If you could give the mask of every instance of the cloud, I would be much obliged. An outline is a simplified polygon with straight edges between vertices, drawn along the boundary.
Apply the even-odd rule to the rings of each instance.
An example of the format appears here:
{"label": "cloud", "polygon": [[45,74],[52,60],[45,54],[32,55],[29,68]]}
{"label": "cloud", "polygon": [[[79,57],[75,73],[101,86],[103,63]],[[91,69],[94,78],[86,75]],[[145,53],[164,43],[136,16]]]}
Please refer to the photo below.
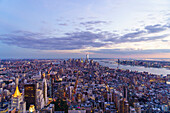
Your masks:
{"label": "cloud", "polygon": [[137,42],[146,41],[153,40],[162,39],[170,35],[168,34],[164,34],[152,36],[147,36],[147,34],[149,34],[158,33],[166,30],[169,29],[169,25],[167,24],[168,25],[163,25],[158,24],[154,25],[144,26],[146,27],[142,30],[137,29],[135,32],[131,32],[123,35],[121,36],[113,33],[111,34],[107,32],[103,33],[106,35],[109,35],[109,38],[104,39],[104,41],[109,41],[115,43],[133,42]]}
{"label": "cloud", "polygon": [[13,45],[24,48],[28,48],[44,50],[67,50],[80,49],[88,47],[100,47],[105,45],[99,42],[95,42],[96,39],[98,39],[102,38],[102,35],[98,34],[94,34],[90,32],[83,32],[67,33],[65,37],[52,37],[46,36],[42,34],[36,33],[38,34],[24,31],[18,31],[13,34],[0,35],[0,41],[2,41],[4,43],[11,45]]}
{"label": "cloud", "polygon": [[[162,41],[165,41],[164,38],[170,35],[165,33],[163,34],[150,36],[148,35],[147,37],[147,34],[152,34],[158,32],[159,32],[168,28],[165,24],[164,26],[158,25],[155,25],[151,26],[146,26],[144,30],[136,30],[135,32],[131,32],[123,35],[116,34],[115,32],[102,31],[101,29],[95,29],[99,31],[97,33],[91,32],[89,31],[94,28],[92,27],[86,30],[90,30],[88,31],[80,31],[68,33],[63,34],[66,36],[59,37],[55,36],[51,36],[40,33],[25,31],[16,31],[12,33],[1,35],[0,36],[0,41],[7,44],[12,45],[13,45],[24,48],[28,48],[44,50],[67,50],[80,49],[84,49],[88,47],[94,47],[98,48],[99,47],[103,47],[107,45],[120,44],[118,43],[134,42],[149,41],[153,40],[162,39]],[[159,27],[159,31],[158,29]]]}
{"label": "cloud", "polygon": [[105,21],[88,21],[86,22],[82,22],[79,24],[84,25],[90,25],[103,24],[107,24],[109,22]]}
{"label": "cloud", "polygon": [[168,42],[168,40],[162,40],[162,42]]}
{"label": "cloud", "polygon": [[47,22],[45,21],[41,21],[42,24],[47,24]]}
{"label": "cloud", "polygon": [[163,53],[170,53],[170,49],[155,49],[141,50],[127,49],[101,49],[97,51],[91,50],[87,52],[90,52],[95,53],[110,54],[115,54],[124,55],[139,54],[148,54]]}
{"label": "cloud", "polygon": [[87,30],[87,31],[95,29],[93,27],[89,27],[85,29]]}
{"label": "cloud", "polygon": [[118,43],[133,42],[137,42],[146,41],[160,39],[164,38],[170,35],[166,34],[155,36],[148,36],[146,37],[145,35],[145,37],[142,35],[147,34],[145,31],[136,31],[138,32],[128,33],[122,36],[119,36],[115,34],[109,34],[112,35],[112,38],[104,39],[104,41],[110,41],[114,43]]}
{"label": "cloud", "polygon": [[84,20],[86,18],[81,17],[79,18],[77,19],[79,20]]}
{"label": "cloud", "polygon": [[145,29],[150,33],[155,33],[160,32],[166,30],[166,27],[159,25],[161,24],[158,24],[154,25],[146,26]]}
{"label": "cloud", "polygon": [[[170,28],[170,24],[166,24],[168,25],[164,25],[164,27],[169,28]],[[170,19],[169,18],[169,20],[170,20]]]}
{"label": "cloud", "polygon": [[68,26],[68,24],[64,23],[60,23],[57,25],[64,26]]}
{"label": "cloud", "polygon": [[99,29],[95,29],[94,31],[96,32],[101,31],[103,30]]}

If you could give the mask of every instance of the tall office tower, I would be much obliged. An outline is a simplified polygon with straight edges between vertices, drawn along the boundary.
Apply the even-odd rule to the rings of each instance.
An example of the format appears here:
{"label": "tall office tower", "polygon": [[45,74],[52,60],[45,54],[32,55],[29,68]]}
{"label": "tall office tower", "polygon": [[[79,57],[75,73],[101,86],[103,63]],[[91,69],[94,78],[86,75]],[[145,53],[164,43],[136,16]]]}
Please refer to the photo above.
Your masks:
{"label": "tall office tower", "polygon": [[69,86],[68,89],[68,93],[70,101],[72,98],[72,92],[74,88],[73,86]]}
{"label": "tall office tower", "polygon": [[60,68],[58,73],[61,75],[62,75],[64,71],[63,68]]}
{"label": "tall office tower", "polygon": [[26,113],[26,102],[21,102],[20,105],[20,113]]}
{"label": "tall office tower", "polygon": [[20,104],[23,100],[22,92],[21,94],[18,87],[18,77],[15,79],[16,85],[15,93],[12,95],[12,99],[11,106],[13,108],[15,108],[19,110],[20,108]]}
{"label": "tall office tower", "polygon": [[49,87],[48,91],[49,93],[48,92],[48,97],[50,97],[51,99],[52,95],[52,79],[50,75],[49,83]]}
{"label": "tall office tower", "polygon": [[81,103],[82,98],[82,94],[81,93],[77,93],[76,98],[77,102]]}
{"label": "tall office tower", "polygon": [[120,105],[119,108],[120,106],[119,111],[121,113],[125,113],[124,110],[124,99],[123,97],[120,101]]}
{"label": "tall office tower", "polygon": [[54,75],[51,74],[50,76],[49,85],[49,91],[48,89],[49,93],[49,97],[52,98],[53,98],[54,86],[54,78],[55,80]]}
{"label": "tall office tower", "polygon": [[129,113],[129,105],[127,100],[125,100],[124,105],[125,109],[125,113]]}
{"label": "tall office tower", "polygon": [[108,102],[112,102],[112,93],[108,92],[107,95],[107,100]]}
{"label": "tall office tower", "polygon": [[64,91],[65,93],[64,88],[65,87],[60,84],[62,83],[58,83],[57,88],[57,92],[55,94],[56,97],[60,99],[63,99],[64,97]]}
{"label": "tall office tower", "polygon": [[40,77],[41,79],[41,72],[40,70],[38,74]]}
{"label": "tall office tower", "polygon": [[43,91],[44,103],[46,106],[48,104],[47,91],[47,82],[45,76],[45,74],[43,74],[43,81],[42,85],[43,87]]}
{"label": "tall office tower", "polygon": [[35,105],[36,107],[36,84],[25,84],[24,87],[24,101],[26,101],[26,110],[29,110],[30,105]]}
{"label": "tall office tower", "polygon": [[3,88],[0,88],[0,102],[2,102],[3,98]]}
{"label": "tall office tower", "polygon": [[120,106],[120,102],[119,104],[120,99],[120,95],[115,92],[114,93],[114,97],[113,95],[114,99],[113,97],[115,104],[116,108],[119,112],[120,108],[119,110]]}
{"label": "tall office tower", "polygon": [[37,98],[36,96],[36,101],[37,105],[36,103],[36,109],[39,110],[43,108],[44,107],[44,103],[43,92],[41,89],[37,89],[37,94],[36,92],[37,96],[36,94]]}
{"label": "tall office tower", "polygon": [[122,113],[129,113],[129,105],[127,100],[125,99],[127,98],[122,98],[120,101],[120,105],[119,112]]}
{"label": "tall office tower", "polygon": [[128,99],[128,87],[129,86],[125,85],[123,87],[123,99],[124,97],[127,101]]}
{"label": "tall office tower", "polygon": [[90,63],[90,65],[93,65],[94,62],[91,58]]}
{"label": "tall office tower", "polygon": [[86,54],[86,60],[90,59],[89,58],[89,54]]}
{"label": "tall office tower", "polygon": [[141,113],[141,107],[139,103],[140,102],[135,102],[134,105],[134,107],[137,113]]}
{"label": "tall office tower", "polygon": [[54,93],[54,78],[52,78],[51,85],[51,96],[53,99]]}
{"label": "tall office tower", "polygon": [[118,58],[118,64],[117,69],[119,69],[120,61]]}

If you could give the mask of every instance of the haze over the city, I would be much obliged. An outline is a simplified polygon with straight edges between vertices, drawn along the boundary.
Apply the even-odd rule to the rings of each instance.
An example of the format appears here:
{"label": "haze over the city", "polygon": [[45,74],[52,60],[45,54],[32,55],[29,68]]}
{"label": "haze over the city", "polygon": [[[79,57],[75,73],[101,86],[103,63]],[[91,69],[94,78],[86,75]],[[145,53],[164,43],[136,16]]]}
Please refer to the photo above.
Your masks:
{"label": "haze over the city", "polygon": [[170,1],[168,0],[0,0],[0,59],[9,58],[56,58],[83,57],[87,54],[90,54],[90,57],[117,58],[170,58]]}

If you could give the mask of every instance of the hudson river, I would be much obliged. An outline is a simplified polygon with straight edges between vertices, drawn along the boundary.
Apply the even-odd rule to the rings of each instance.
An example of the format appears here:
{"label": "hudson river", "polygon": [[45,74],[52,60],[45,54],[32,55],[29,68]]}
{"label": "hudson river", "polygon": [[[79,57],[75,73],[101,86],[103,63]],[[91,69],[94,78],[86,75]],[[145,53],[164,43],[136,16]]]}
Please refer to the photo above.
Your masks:
{"label": "hudson river", "polygon": [[[165,68],[154,68],[150,67],[138,66],[122,65],[119,65],[119,69],[123,69],[128,70],[126,69],[133,71],[143,72],[144,71],[150,73],[160,75],[162,75],[167,76],[165,75],[170,74],[170,70],[169,70]],[[98,62],[99,62],[100,65],[107,66],[110,68],[117,68],[118,66],[117,62],[116,64],[115,61],[105,60],[94,60]]]}

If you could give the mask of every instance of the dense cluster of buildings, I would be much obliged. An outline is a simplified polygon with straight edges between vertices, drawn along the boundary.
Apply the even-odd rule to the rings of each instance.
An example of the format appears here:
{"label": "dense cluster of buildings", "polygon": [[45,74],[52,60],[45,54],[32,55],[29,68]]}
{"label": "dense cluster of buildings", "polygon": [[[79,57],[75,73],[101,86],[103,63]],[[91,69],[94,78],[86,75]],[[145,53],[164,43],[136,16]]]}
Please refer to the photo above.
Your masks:
{"label": "dense cluster of buildings", "polygon": [[[126,113],[168,113],[170,104],[169,97],[170,99],[170,93],[169,84],[167,84],[168,78],[170,76],[162,76],[150,74],[146,72],[135,72],[127,70],[117,69],[112,69],[108,67],[101,66],[99,63],[92,60],[88,60],[88,55],[86,59],[50,60],[4,60],[0,62],[0,112],[3,113],[9,112],[12,113],[25,113],[29,112],[34,113],[62,113],[66,112],[71,113]],[[66,105],[62,104],[66,101]]]}
{"label": "dense cluster of buildings", "polygon": [[165,68],[170,69],[170,62],[168,61],[160,61],[146,60],[118,60],[117,62],[120,64],[125,65],[140,66],[150,67],[159,68]]}

